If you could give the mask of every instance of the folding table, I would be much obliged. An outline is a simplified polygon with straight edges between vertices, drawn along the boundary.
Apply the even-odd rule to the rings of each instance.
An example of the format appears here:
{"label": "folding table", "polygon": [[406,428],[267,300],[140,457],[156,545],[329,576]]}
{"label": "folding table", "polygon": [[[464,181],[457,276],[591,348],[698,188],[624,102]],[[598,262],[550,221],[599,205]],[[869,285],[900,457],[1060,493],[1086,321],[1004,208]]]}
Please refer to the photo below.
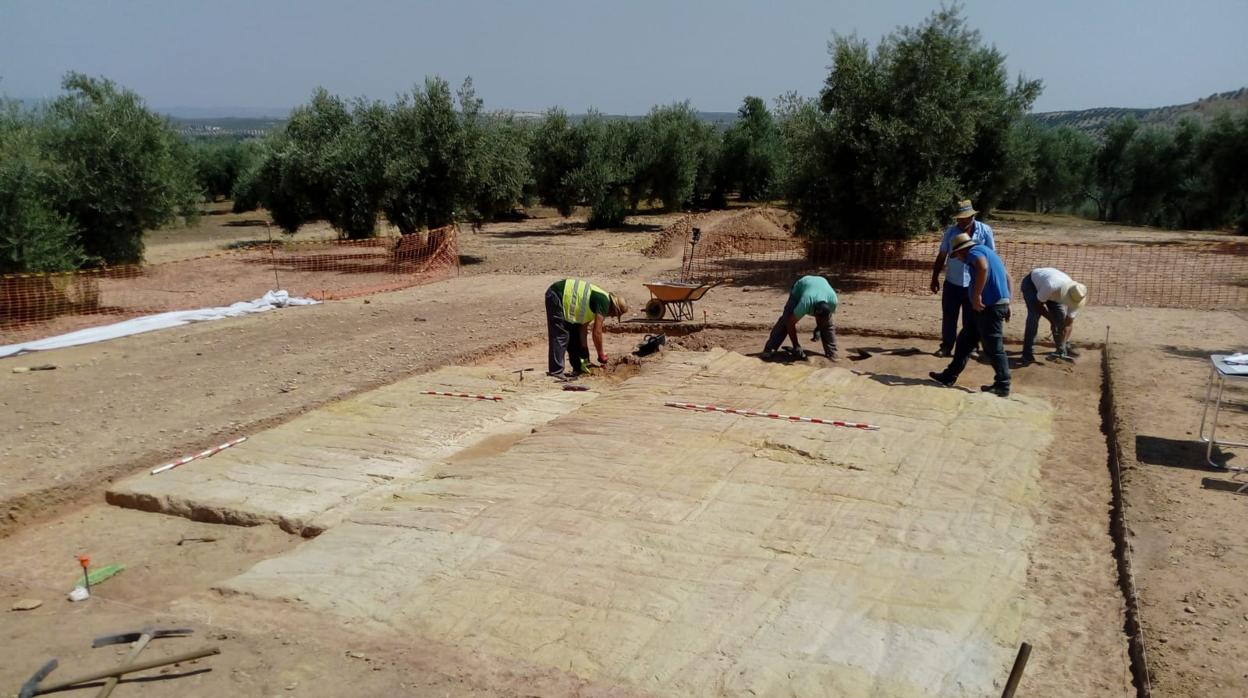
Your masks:
{"label": "folding table", "polygon": [[[1213,446],[1248,447],[1248,443],[1216,440],[1216,433],[1223,394],[1227,380],[1248,380],[1248,365],[1230,364],[1226,363],[1227,355],[1215,354],[1210,356],[1211,370],[1207,387],[1199,434],[1201,441],[1207,443],[1206,458],[1209,465],[1220,470],[1233,471],[1237,473],[1248,472],[1248,468],[1230,466],[1215,462],[1212,458]],[[1213,404],[1212,419],[1207,419],[1211,400]],[[1208,436],[1204,433],[1207,420],[1210,425]]]}

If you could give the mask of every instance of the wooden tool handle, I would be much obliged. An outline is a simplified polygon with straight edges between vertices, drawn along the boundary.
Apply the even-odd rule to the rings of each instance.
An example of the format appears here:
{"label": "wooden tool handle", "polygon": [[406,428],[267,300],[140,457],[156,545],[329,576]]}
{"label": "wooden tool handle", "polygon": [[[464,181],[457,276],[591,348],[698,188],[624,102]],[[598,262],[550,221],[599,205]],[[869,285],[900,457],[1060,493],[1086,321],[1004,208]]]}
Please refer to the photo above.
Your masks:
{"label": "wooden tool handle", "polygon": [[34,695],[45,693],[70,687],[75,685],[163,666],[220,654],[220,647],[215,646],[192,651],[177,655],[114,668],[93,673],[57,683],[40,686],[36,689]]}

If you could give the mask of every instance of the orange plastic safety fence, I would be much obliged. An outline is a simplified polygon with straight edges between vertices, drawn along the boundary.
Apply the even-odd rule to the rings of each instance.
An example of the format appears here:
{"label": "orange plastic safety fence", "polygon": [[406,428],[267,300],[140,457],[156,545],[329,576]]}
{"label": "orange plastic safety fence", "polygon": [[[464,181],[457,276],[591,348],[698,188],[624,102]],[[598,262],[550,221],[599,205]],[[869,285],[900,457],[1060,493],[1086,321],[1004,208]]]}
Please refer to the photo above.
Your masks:
{"label": "orange plastic safety fence", "polygon": [[[1090,303],[1113,306],[1236,309],[1248,307],[1248,243],[1106,244],[1068,244],[999,240],[996,247],[1011,276],[1015,289],[1030,269],[1053,266],[1088,286]],[[905,241],[807,241],[791,238],[711,234],[694,247],[691,261],[687,245],[683,267],[691,280],[734,280],[737,284],[786,285],[802,274],[817,273],[827,275],[838,290],[909,294],[929,294],[932,267],[938,251],[939,239]]]}
{"label": "orange plastic safety fence", "polygon": [[260,297],[271,289],[285,289],[293,296],[335,300],[406,288],[446,277],[458,270],[458,231],[454,225],[418,234],[352,241],[338,240],[265,243],[208,256],[150,265],[130,265],[52,274],[16,274],[0,276],[0,344],[23,342],[147,314],[220,306]]}

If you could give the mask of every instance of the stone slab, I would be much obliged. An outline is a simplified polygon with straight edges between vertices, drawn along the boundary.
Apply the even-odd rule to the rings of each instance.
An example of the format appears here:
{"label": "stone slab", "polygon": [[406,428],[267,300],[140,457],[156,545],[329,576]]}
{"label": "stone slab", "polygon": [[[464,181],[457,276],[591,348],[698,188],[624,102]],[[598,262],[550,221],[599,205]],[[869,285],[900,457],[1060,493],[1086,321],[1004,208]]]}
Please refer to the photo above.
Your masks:
{"label": "stone slab", "polygon": [[[477,367],[448,367],[334,403],[252,436],[236,447],[155,476],[144,474],[119,482],[107,491],[107,500],[115,505],[182,516],[196,520],[244,525],[275,523],[290,532],[315,535],[337,522],[362,499],[425,477],[428,466],[491,438],[520,435],[595,398],[595,393],[567,392],[550,380],[518,380],[514,374]],[[504,400],[496,401],[424,395],[423,390],[503,395]]]}
{"label": "stone slab", "polygon": [[[1047,401],[1027,397],[1006,399],[913,381],[891,382],[836,368],[773,365],[719,350],[704,354],[672,353],[637,377],[518,441],[502,454],[469,462],[439,464],[436,474],[349,515],[340,526],[219,586],[224,593],[286,602],[399,634],[415,642],[421,637],[666,695],[982,696],[998,693],[1020,639],[1029,548],[1039,544],[1026,500],[1036,489],[1041,456],[1051,439],[1052,411]],[[662,407],[665,399],[879,423],[875,432]]]}

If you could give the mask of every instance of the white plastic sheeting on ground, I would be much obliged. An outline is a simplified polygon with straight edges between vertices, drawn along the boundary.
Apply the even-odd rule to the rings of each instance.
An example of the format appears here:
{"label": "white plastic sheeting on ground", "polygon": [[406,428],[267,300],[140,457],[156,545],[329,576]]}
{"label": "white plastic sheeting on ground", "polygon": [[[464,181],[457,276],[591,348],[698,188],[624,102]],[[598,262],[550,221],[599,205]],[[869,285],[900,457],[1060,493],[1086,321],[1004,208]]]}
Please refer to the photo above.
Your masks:
{"label": "white plastic sheeting on ground", "polygon": [[0,346],[0,358],[31,352],[76,346],[189,324],[269,311],[280,307],[317,304],[321,301],[298,297],[291,298],[286,290],[274,290],[255,300],[238,302],[228,306],[169,312],[146,316],[98,327],[91,328],[30,342]]}

